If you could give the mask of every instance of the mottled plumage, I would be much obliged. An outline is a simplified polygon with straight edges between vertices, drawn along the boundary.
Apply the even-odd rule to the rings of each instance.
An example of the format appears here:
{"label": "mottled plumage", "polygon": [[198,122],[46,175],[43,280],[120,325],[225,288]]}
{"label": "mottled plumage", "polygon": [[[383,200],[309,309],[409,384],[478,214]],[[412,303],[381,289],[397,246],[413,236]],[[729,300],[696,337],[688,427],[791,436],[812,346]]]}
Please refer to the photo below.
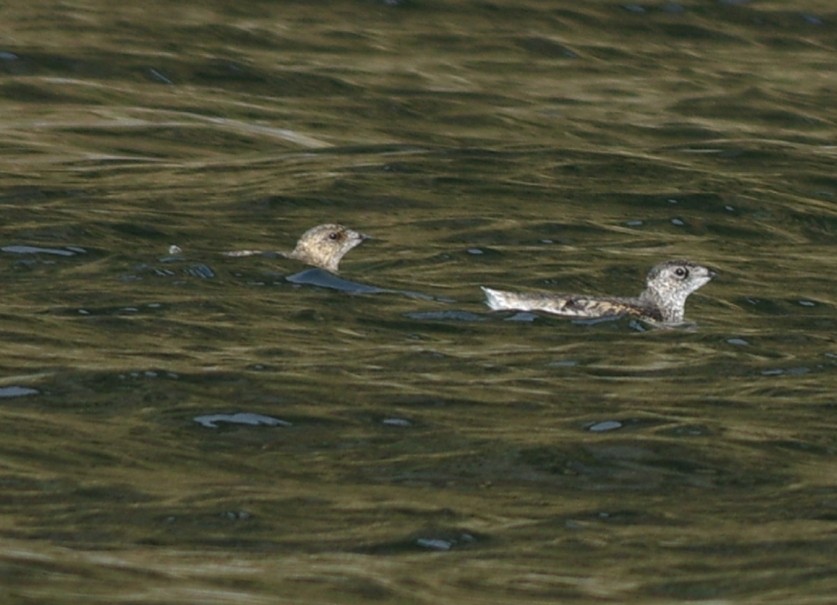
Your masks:
{"label": "mottled plumage", "polygon": [[[352,249],[364,241],[368,236],[338,224],[323,224],[310,229],[303,234],[298,241],[293,251],[287,253],[281,252],[277,253],[283,257],[295,259],[310,265],[324,269],[333,273],[337,273],[341,259]],[[239,257],[266,254],[258,250],[238,250],[224,253],[227,256]]]}
{"label": "mottled plumage", "polygon": [[599,297],[573,294],[529,293],[518,293],[482,288],[486,295],[486,304],[493,310],[541,311],[567,317],[592,318],[615,316],[630,316],[654,322],[675,324],[683,322],[686,300],[690,294],[710,281],[717,273],[707,268],[686,260],[670,260],[657,265],[648,273],[645,290],[637,297]]}

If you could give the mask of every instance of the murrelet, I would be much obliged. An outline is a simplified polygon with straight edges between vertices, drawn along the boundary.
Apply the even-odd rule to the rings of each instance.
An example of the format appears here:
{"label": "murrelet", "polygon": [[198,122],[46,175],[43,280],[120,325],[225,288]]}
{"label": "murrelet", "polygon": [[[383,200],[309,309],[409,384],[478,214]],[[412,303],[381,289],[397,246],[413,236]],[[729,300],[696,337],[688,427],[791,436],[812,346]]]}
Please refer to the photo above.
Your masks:
{"label": "murrelet", "polygon": [[652,267],[646,278],[646,289],[637,297],[599,297],[574,294],[528,293],[516,293],[481,287],[486,295],[486,304],[493,310],[541,311],[566,317],[587,318],[597,318],[619,316],[630,316],[656,323],[675,324],[684,322],[685,302],[689,295],[707,283],[716,276],[716,272],[689,260],[669,260]]}
{"label": "murrelet", "polygon": [[[284,257],[298,260],[310,265],[321,268],[333,273],[337,273],[341,259],[351,250],[370,237],[339,224],[322,224],[307,230],[299,239],[293,251],[277,253]],[[266,252],[257,250],[238,250],[223,253],[227,256],[238,257],[267,254]]]}

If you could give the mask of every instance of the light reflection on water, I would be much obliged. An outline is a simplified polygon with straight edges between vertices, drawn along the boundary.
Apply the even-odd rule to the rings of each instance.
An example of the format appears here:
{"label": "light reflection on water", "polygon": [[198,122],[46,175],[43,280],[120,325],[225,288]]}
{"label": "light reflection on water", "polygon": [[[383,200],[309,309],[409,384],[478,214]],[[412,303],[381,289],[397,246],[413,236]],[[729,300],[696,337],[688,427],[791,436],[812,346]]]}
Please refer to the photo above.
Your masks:
{"label": "light reflection on water", "polygon": [[[93,1],[7,12],[17,37],[0,49],[2,156],[0,268],[3,280],[1,386],[4,540],[0,558],[12,594],[22,599],[70,602],[72,593],[117,602],[340,602],[674,601],[818,602],[835,591],[832,555],[835,358],[833,298],[834,174],[830,5],[811,2],[804,10],[743,3],[578,6],[345,3],[329,10],[303,5],[202,5],[176,11],[105,7]],[[689,299],[685,330],[644,330],[628,321],[586,322],[491,313],[482,303],[479,285],[635,296],[651,264],[682,255],[718,268],[721,276]],[[375,235],[343,260],[340,280],[315,276],[294,261],[264,258],[229,259],[220,252],[234,248],[287,249],[306,227],[339,221]],[[173,243],[184,257],[166,258]]]}

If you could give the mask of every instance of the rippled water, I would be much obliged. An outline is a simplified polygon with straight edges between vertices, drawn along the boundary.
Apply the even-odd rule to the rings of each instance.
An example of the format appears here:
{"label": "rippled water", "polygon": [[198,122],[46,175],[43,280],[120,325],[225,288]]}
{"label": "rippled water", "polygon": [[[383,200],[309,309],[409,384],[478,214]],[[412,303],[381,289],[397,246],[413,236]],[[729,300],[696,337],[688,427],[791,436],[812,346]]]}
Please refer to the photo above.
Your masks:
{"label": "rippled water", "polygon": [[[143,3],[135,7],[83,0],[4,5],[0,33],[0,269],[2,277],[0,388],[2,540],[0,567],[5,602],[212,603],[496,603],[597,602],[828,603],[837,591],[835,469],[835,134],[835,21],[832,2],[531,2]],[[721,276],[689,299],[687,329],[655,330],[627,321],[585,322],[487,311],[478,286],[634,295],[651,264],[681,255],[717,268]],[[220,252],[237,248],[288,249],[308,226],[336,220],[375,236],[344,259],[339,283],[282,258],[226,258]]]}

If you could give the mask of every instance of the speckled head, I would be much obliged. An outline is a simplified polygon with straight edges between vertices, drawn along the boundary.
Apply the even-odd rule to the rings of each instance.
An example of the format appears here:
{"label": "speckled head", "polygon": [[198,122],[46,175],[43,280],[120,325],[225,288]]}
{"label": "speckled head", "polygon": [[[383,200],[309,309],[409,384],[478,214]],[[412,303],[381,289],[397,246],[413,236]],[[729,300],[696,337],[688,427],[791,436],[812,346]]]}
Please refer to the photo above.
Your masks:
{"label": "speckled head", "polygon": [[301,236],[294,250],[288,256],[337,274],[340,261],[346,253],[364,241],[368,236],[338,224],[323,224],[310,229]]}
{"label": "speckled head", "polygon": [[646,290],[642,293],[641,298],[651,301],[661,309],[665,322],[683,322],[685,303],[689,295],[707,283],[715,276],[716,272],[696,263],[686,260],[670,260],[659,264],[652,268],[648,274],[646,281]]}

